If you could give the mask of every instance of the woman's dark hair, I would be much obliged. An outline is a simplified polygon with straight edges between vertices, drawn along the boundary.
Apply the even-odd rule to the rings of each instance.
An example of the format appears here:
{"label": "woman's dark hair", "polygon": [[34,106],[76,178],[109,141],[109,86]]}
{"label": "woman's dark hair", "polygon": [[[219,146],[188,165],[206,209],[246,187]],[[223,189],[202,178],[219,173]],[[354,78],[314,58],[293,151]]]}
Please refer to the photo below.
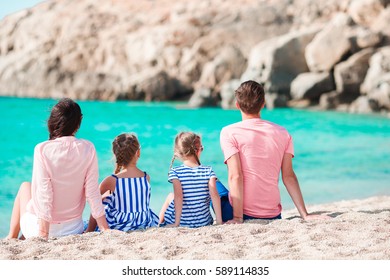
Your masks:
{"label": "woman's dark hair", "polygon": [[52,140],[64,136],[69,136],[73,135],[77,131],[80,126],[82,118],[81,110],[79,105],[70,98],[63,98],[52,108],[50,116],[47,123],[49,132],[49,139]]}

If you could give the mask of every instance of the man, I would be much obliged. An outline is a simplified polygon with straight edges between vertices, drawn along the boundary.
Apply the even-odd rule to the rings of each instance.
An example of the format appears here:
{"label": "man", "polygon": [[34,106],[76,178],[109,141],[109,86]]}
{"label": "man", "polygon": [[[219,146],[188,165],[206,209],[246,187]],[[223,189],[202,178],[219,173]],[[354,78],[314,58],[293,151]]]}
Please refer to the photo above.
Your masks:
{"label": "man", "polygon": [[246,219],[280,219],[282,209],[278,181],[280,172],[282,172],[282,180],[301,216],[304,220],[329,218],[328,216],[308,215],[298,181],[292,166],[292,159],[294,152],[292,139],[287,130],[278,125],[261,119],[260,112],[265,105],[264,90],[261,84],[254,81],[248,81],[241,84],[235,93],[236,101],[236,107],[241,111],[242,121],[223,128],[220,135],[220,143],[228,169],[229,197],[221,195],[222,218],[224,222],[233,223],[241,223]]}

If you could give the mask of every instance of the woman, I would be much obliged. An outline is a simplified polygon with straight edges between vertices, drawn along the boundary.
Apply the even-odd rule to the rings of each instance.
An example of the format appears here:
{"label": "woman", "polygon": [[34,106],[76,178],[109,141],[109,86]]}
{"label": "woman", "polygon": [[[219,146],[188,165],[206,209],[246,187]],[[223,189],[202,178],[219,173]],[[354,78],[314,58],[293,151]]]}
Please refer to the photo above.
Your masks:
{"label": "woman", "polygon": [[63,98],[52,109],[48,122],[49,140],[38,144],[34,151],[33,174],[31,183],[23,182],[15,199],[10,225],[10,230],[7,238],[18,238],[20,230],[25,238],[37,236],[45,238],[63,236],[82,233],[84,229],[82,214],[87,199],[90,205],[92,215],[97,221],[100,230],[108,229],[103,206],[98,186],[98,166],[95,148],[91,142],[74,137],[81,124],[82,114],[79,105],[69,98]]}

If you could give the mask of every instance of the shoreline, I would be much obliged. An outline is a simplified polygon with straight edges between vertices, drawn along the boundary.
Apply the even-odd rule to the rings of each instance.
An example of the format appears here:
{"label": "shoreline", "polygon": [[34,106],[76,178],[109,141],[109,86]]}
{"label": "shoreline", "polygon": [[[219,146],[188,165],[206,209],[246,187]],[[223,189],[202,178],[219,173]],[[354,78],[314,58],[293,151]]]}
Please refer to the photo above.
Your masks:
{"label": "shoreline", "polygon": [[[74,99],[75,101],[80,102],[101,102],[105,103],[130,102],[143,104],[163,104],[165,103],[170,104],[175,103],[179,104],[174,107],[177,109],[183,109],[192,110],[206,108],[213,108],[225,110],[237,110],[234,108],[223,108],[220,104],[215,106],[207,107],[192,107],[188,105],[189,97],[188,100],[179,99],[179,100],[154,101],[134,100],[117,100],[113,101],[109,100],[78,99]],[[323,112],[344,113],[349,115],[374,116],[382,117],[386,118],[390,118],[390,112],[382,111],[374,112],[350,112],[346,110],[340,109],[323,109],[316,105],[303,107],[301,106],[289,106],[285,107],[269,108],[265,107],[266,110],[271,111],[277,109],[285,109],[300,110],[312,112]],[[51,101],[55,102],[56,98],[40,97],[27,97],[12,95],[3,95],[0,92],[0,99],[13,99],[36,100],[44,100]]]}
{"label": "shoreline", "polygon": [[194,229],[184,228],[156,228],[135,231],[127,233],[115,231],[104,233],[91,233],[50,239],[46,242],[39,238],[33,238],[25,241],[0,239],[0,260],[30,260],[35,259],[54,260],[219,260],[247,260],[251,259],[278,260],[340,260],[344,259],[375,260],[390,260],[390,248],[388,244],[390,237],[390,196],[377,196],[359,200],[349,200],[317,205],[307,205],[310,213],[325,214],[331,216],[331,220],[303,221],[296,210],[287,210],[282,212],[283,219],[274,221],[248,221],[240,225],[229,225],[211,226]]}

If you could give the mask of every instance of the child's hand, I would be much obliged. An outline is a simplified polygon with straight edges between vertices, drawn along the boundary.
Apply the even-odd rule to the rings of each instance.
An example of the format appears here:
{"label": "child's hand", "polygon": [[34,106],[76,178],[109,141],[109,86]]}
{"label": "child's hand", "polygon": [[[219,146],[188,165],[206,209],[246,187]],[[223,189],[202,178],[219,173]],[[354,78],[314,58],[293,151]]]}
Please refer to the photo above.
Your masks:
{"label": "child's hand", "polygon": [[224,224],[242,224],[243,223],[243,219],[238,219],[234,218],[234,219],[228,221]]}

